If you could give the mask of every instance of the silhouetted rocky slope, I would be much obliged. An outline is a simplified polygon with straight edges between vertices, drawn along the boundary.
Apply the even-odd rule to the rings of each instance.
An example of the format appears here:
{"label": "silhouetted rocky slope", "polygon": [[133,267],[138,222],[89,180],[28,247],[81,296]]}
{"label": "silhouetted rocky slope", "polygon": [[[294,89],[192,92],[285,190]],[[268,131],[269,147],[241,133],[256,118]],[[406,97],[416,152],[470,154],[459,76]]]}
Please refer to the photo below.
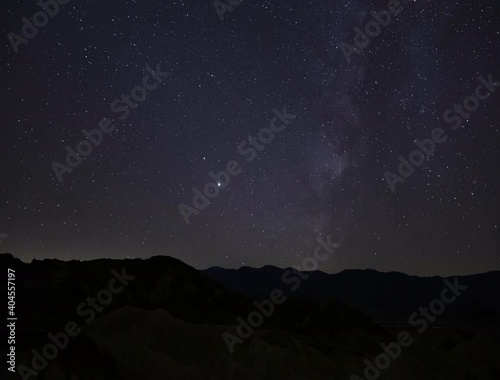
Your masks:
{"label": "silhouetted rocky slope", "polygon": [[120,273],[125,268],[125,274],[135,276],[122,293],[116,295],[105,312],[127,305],[148,309],[164,308],[174,316],[190,322],[232,322],[235,316],[245,312],[250,308],[250,301],[241,295],[226,292],[221,285],[200,275],[198,271],[171,257],[156,257],[146,260],[115,260],[103,259],[91,261],[73,261],[65,262],[57,260],[34,260],[29,265],[7,255],[0,255],[1,267],[13,267],[17,269],[17,300],[18,308],[23,309],[24,315],[42,315],[56,318],[74,316],[77,305],[89,297],[95,297],[99,290],[107,288],[110,280],[113,276],[112,269]]}
{"label": "silhouetted rocky slope", "polygon": [[[351,379],[352,374],[363,377],[364,359],[372,360],[381,351],[378,345],[380,337],[364,334],[360,331],[353,331],[337,342],[334,350],[327,351],[316,348],[308,341],[307,336],[270,329],[259,330],[231,355],[220,338],[229,327],[218,325],[193,325],[173,318],[165,310],[147,311],[130,307],[126,307],[103,316],[85,328],[82,336],[75,339],[70,347],[46,369],[40,378],[44,380],[64,380],[68,379],[91,380],[155,380],[164,378],[175,379],[251,380],[258,379],[266,380]],[[497,356],[500,351],[500,343],[493,338],[469,336],[454,332],[441,332],[415,336],[416,342],[386,369],[380,372],[379,380],[498,380],[500,372]],[[233,326],[229,331],[235,333]]]}
{"label": "silhouetted rocky slope", "polygon": [[[143,311],[164,310],[169,315],[186,323],[209,325],[236,325],[239,316],[246,320],[249,313],[255,310],[252,300],[236,293],[229,293],[219,284],[205,277],[201,273],[178,260],[170,257],[155,257],[145,260],[112,260],[106,259],[81,262],[77,261],[37,260],[27,264],[15,259],[10,255],[0,255],[0,263],[3,268],[12,268],[16,270],[16,310],[20,318],[17,328],[18,340],[17,345],[24,360],[29,360],[29,350],[47,344],[47,333],[62,331],[67,321],[74,321],[81,325],[85,325],[90,314],[77,312],[78,306],[87,301],[88,297],[95,298],[100,291],[108,288],[113,270],[121,275],[133,277],[123,291],[113,296],[112,302],[101,311],[93,313],[90,324],[112,312],[129,306]],[[331,339],[340,338],[354,331],[360,331],[362,335],[385,335],[384,331],[370,322],[364,315],[357,311],[331,301],[319,305],[305,300],[289,300],[275,309],[274,313],[264,320],[263,327],[301,334],[308,334],[312,342],[317,336],[322,335]],[[323,342],[321,347],[328,349],[328,345]],[[219,335],[218,340],[224,344],[223,338]]]}
{"label": "silhouetted rocky slope", "polygon": [[[120,273],[124,268],[126,275],[135,276],[123,292],[115,296],[110,304],[102,313],[106,313],[124,306],[132,306],[149,310],[161,308],[167,311],[174,317],[193,323],[209,323],[232,324],[237,316],[244,316],[255,309],[250,298],[226,291],[222,285],[204,276],[200,272],[178,260],[167,256],[159,256],[144,260],[118,260],[102,259],[82,262],[78,261],[35,260],[28,264],[15,259],[10,255],[0,255],[0,262],[3,267],[17,268],[17,307],[26,315],[62,319],[74,316],[76,307],[88,297],[95,297],[100,290],[108,287],[109,280],[113,277],[112,269]],[[331,301],[320,304],[312,303],[306,300],[289,300],[270,319],[283,327],[296,328],[304,328],[309,325],[311,329],[317,328],[326,315],[336,322],[348,315],[352,322],[364,326],[367,330],[380,331],[367,320],[361,313]],[[314,323],[305,324],[303,319],[313,317]],[[291,314],[285,311],[289,309]]]}

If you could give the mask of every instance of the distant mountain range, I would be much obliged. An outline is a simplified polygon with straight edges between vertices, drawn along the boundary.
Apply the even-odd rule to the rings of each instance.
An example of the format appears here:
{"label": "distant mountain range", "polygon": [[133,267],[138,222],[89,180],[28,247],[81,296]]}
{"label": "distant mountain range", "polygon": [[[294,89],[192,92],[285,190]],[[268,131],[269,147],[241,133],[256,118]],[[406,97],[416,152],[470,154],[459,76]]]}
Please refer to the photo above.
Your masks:
{"label": "distant mountain range", "polygon": [[[337,274],[327,274],[321,271],[307,272],[309,277],[303,281],[297,290],[286,292],[289,296],[319,302],[333,299],[361,311],[377,323],[404,323],[412,313],[439,296],[443,288],[443,278],[437,276],[431,277],[418,277],[395,272],[384,273],[373,270],[345,270]],[[455,302],[448,306],[446,312],[440,318],[439,323],[461,321],[500,324],[500,271],[493,271],[488,273],[465,276],[456,276],[458,283],[469,287]],[[228,291],[236,292],[251,298],[265,298],[273,288],[289,288],[283,285],[282,277],[285,272],[294,269],[283,269],[272,266],[266,266],[258,269],[247,267],[236,269],[227,269],[215,267],[202,271],[205,276],[223,285]],[[450,277],[447,279],[453,282],[456,277]]]}

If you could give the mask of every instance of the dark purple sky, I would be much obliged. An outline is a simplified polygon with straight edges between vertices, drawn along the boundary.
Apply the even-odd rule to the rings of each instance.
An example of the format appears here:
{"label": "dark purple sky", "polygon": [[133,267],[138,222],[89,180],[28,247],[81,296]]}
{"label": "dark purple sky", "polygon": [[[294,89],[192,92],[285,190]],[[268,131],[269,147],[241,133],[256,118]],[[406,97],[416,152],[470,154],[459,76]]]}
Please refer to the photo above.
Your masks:
{"label": "dark purple sky", "polygon": [[[173,1],[70,1],[15,53],[7,36],[10,32],[21,35],[22,17],[30,18],[41,9],[34,1],[6,1],[0,5],[3,42],[0,54],[2,135],[0,146],[0,232],[9,235],[1,241],[0,249],[24,260],[51,258],[80,259],[140,257],[163,254],[174,256],[198,268],[276,265],[281,267],[297,265],[314,251],[316,237],[329,235],[342,246],[318,269],[333,273],[348,268],[370,268],[424,275],[451,275],[500,270],[499,163],[500,88],[494,92],[456,129],[442,118],[447,109],[450,120],[466,110],[456,108],[480,85],[479,76],[500,81],[499,58],[500,5],[495,1],[401,1],[402,11],[348,63],[340,47],[341,43],[353,44],[355,29],[373,20],[370,11],[387,9],[387,1],[244,1],[220,20],[210,0],[193,2]],[[447,139],[392,193],[383,174],[388,170],[398,175],[399,155],[407,159],[417,140],[429,139],[436,128],[444,129]],[[193,191],[212,181],[208,172],[225,170],[230,160],[237,160],[241,171],[210,203],[186,224],[177,207],[183,203],[192,208]],[[51,165],[55,161],[65,165],[66,145],[74,149],[104,118],[111,118],[114,128],[60,183]],[[284,107],[297,116],[266,145],[248,142],[248,136],[257,136]],[[145,94],[136,89],[135,97],[147,96],[144,102],[135,102],[125,95],[142,84],[153,88]],[[168,73],[157,86],[151,73],[161,61],[161,70]],[[243,150],[255,145],[255,154],[237,152],[244,141]]]}

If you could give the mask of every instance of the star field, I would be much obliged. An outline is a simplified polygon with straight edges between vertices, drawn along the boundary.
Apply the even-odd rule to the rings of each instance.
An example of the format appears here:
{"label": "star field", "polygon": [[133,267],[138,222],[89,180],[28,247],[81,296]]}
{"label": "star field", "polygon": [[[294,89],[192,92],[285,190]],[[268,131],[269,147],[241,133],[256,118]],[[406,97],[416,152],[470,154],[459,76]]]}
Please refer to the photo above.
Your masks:
{"label": "star field", "polygon": [[[480,103],[480,108],[459,128],[393,193],[387,184],[384,172],[397,170],[398,156],[415,150],[415,140],[427,139],[434,128],[448,128],[441,115],[475,91],[479,75],[499,81],[500,6],[492,0],[481,0],[468,4],[457,1],[401,1],[404,10],[359,54],[354,54],[349,65],[339,47],[342,42],[352,43],[355,27],[362,28],[371,17],[369,12],[387,8],[387,1],[333,1],[242,2],[221,21],[210,1],[72,1],[60,6],[59,13],[15,54],[7,36],[9,32],[21,33],[22,16],[30,17],[41,8],[34,2],[8,0],[0,6],[3,43],[0,54],[2,135],[1,144],[0,232],[10,235],[2,240],[0,249],[25,260],[50,258],[87,260],[101,258],[144,258],[161,254],[173,256],[197,268],[276,265],[282,267],[296,265],[313,252],[316,237],[329,235],[342,246],[319,269],[329,273],[357,267],[422,275],[468,274],[500,269],[500,220],[498,195],[500,151],[500,89]],[[194,188],[202,189],[210,179],[208,172],[223,170],[229,160],[238,160],[243,171],[187,225],[178,211],[179,203],[191,204]],[[74,147],[83,139],[82,130],[96,129],[103,118],[110,118],[117,126],[60,184],[51,166],[53,161],[64,163],[66,145]],[[286,108],[297,117],[249,163],[237,152],[240,143],[269,125],[274,109]],[[168,75],[123,121],[110,111],[110,104],[141,83],[147,68],[159,64]]]}

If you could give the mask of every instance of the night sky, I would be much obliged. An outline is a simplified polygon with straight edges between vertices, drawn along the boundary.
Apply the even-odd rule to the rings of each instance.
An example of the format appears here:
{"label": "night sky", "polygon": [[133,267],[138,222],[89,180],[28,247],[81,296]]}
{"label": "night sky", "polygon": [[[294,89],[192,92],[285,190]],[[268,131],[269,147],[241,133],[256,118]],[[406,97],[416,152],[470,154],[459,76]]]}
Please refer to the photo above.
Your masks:
{"label": "night sky", "polygon": [[[401,1],[402,11],[348,63],[340,46],[344,42],[352,45],[356,26],[364,30],[373,10],[387,9],[387,1],[244,1],[220,19],[211,1],[114,0],[110,1],[71,0],[16,53],[7,36],[10,32],[20,35],[23,15],[30,19],[40,8],[35,1],[6,0],[0,6],[3,44],[0,51],[2,136],[1,141],[0,233],[4,233],[0,249],[24,260],[45,259],[147,258],[154,255],[171,255],[197,268],[277,265],[281,267],[298,265],[315,250],[317,236],[329,236],[342,246],[318,269],[333,273],[346,269],[365,268],[422,275],[455,275],[500,270],[500,201],[498,197],[500,152],[500,87],[458,128],[443,120],[443,113],[474,93],[481,77],[500,81],[500,5],[497,0],[455,1]],[[436,128],[446,130],[447,140],[435,146],[435,153],[392,191],[383,175],[388,171],[398,175],[399,155],[407,159],[417,140],[429,139]],[[72,172],[64,173],[60,183],[52,167],[54,160],[65,165],[66,145],[74,149],[85,137],[81,131],[96,129],[103,118],[110,118],[116,127]],[[183,203],[192,208],[193,188],[202,190],[211,179],[208,172],[225,170],[230,160],[236,160],[241,170],[187,225],[178,208]],[[251,136],[256,136],[284,106],[295,118],[249,161],[237,148]],[[111,104],[138,85],[161,61],[162,81],[127,115],[111,111]]]}

